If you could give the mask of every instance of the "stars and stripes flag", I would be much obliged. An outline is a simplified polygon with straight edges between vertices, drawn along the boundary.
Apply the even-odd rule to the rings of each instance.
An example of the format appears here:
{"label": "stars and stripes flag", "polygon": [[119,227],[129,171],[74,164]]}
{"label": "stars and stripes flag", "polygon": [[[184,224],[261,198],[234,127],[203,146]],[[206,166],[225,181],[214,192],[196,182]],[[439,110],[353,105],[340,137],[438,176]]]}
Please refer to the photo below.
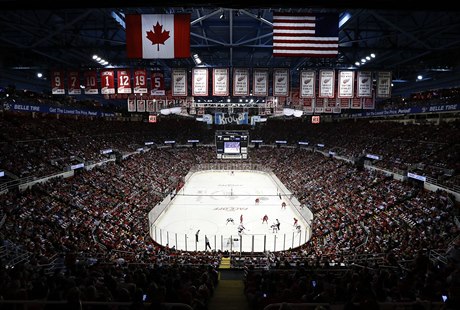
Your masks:
{"label": "stars and stripes flag", "polygon": [[326,58],[337,57],[338,53],[338,30],[339,19],[338,14],[324,14],[284,13],[273,13],[273,56],[290,57],[324,57]]}

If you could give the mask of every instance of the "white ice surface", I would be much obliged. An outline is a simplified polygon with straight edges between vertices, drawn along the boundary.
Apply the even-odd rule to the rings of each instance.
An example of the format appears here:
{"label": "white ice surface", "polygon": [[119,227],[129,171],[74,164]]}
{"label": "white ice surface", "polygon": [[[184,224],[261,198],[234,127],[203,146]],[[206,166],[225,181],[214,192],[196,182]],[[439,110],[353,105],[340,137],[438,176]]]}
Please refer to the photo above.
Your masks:
{"label": "white ice surface", "polygon": [[[268,173],[254,171],[201,171],[193,174],[175,197],[168,208],[156,221],[153,236],[156,241],[164,245],[174,246],[178,249],[191,251],[198,250],[205,250],[205,235],[209,239],[212,250],[227,250],[249,252],[278,251],[296,247],[306,242],[308,238],[305,227],[306,223],[302,223],[291,208],[288,197],[279,196],[276,184]],[[274,233],[271,225],[276,222],[277,218],[281,224],[279,232]],[[241,214],[243,218],[244,232],[239,236],[238,229]],[[301,225],[301,233],[294,226],[294,217],[298,218]],[[264,214],[268,215],[268,224],[261,222]],[[281,205],[283,200],[288,205],[284,210]],[[235,224],[227,223],[227,218],[232,218]],[[200,229],[198,243],[195,234]],[[259,197],[259,203],[254,202]]]}

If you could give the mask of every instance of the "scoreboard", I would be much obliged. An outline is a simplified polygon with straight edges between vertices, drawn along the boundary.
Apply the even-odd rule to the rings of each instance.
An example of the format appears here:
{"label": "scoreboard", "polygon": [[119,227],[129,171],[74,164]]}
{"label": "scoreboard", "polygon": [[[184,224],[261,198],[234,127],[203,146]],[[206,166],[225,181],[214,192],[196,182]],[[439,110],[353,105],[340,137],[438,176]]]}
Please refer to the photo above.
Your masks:
{"label": "scoreboard", "polygon": [[216,150],[218,159],[247,159],[248,147],[249,136],[248,131],[216,131],[215,136]]}

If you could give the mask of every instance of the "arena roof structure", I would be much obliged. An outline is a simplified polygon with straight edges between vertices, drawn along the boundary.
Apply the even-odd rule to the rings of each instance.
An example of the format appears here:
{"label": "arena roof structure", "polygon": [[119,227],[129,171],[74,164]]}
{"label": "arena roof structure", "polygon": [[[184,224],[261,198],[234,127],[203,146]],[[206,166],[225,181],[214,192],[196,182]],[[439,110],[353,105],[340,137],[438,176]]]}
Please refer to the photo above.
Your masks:
{"label": "arena roof structure", "polygon": [[[293,1],[245,1],[242,5],[224,1],[206,2],[168,1],[167,6],[157,2],[137,1],[63,1],[48,4],[18,0],[1,0],[0,5],[0,82],[2,86],[13,84],[26,88],[40,90],[51,89],[48,74],[51,69],[82,68],[104,68],[91,58],[95,53],[108,61],[107,68],[158,67],[167,73],[173,68],[182,67],[191,68],[196,65],[192,57],[181,59],[128,59],[126,51],[126,29],[125,18],[127,14],[160,14],[189,13],[191,17],[191,55],[197,54],[206,67],[246,67],[289,68],[294,81],[300,69],[320,69],[324,68],[366,70],[376,71],[380,70],[391,71],[394,86],[393,94],[402,94],[422,90],[460,86],[460,13],[453,6],[453,2],[441,1],[424,3],[417,1],[334,1],[309,1],[301,4]],[[333,58],[273,57],[273,14],[277,12],[306,13],[339,13],[339,41],[338,56]],[[36,78],[37,71],[45,74],[41,80]]]}

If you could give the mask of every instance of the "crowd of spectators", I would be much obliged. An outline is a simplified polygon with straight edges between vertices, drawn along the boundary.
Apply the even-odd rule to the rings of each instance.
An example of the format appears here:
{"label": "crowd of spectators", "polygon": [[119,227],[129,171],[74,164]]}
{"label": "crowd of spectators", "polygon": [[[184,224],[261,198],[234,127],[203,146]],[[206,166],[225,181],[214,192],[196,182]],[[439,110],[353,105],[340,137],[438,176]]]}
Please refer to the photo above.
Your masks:
{"label": "crowd of spectators", "polygon": [[[175,119],[163,120],[156,124],[97,119],[78,119],[62,117],[58,119],[51,115],[32,118],[26,115],[12,115],[5,113],[0,116],[0,124],[3,128],[0,138],[0,169],[6,170],[21,178],[31,176],[35,177],[64,171],[73,163],[89,161],[94,162],[106,159],[108,155],[101,154],[102,149],[111,149],[123,153],[134,152],[147,141],[153,141],[161,146],[165,140],[174,140],[178,144],[186,144],[189,139],[199,140],[203,144],[213,144],[214,132],[207,125],[192,119]],[[322,143],[324,151],[333,151],[338,155],[345,156],[355,160],[368,154],[379,156],[380,160],[373,160],[376,166],[403,174],[407,172],[417,172],[449,186],[459,185],[460,157],[460,122],[456,121],[437,125],[407,125],[391,122],[375,122],[367,120],[353,121],[344,121],[315,125],[307,123],[303,120],[271,120],[265,124],[248,128],[251,139],[261,139],[266,144],[273,144],[278,140],[285,140],[292,145],[296,145],[298,141],[308,141],[313,148]]]}
{"label": "crowd of spectators", "polygon": [[421,92],[413,93],[407,98],[399,96],[394,96],[391,98],[381,101],[376,104],[376,109],[380,110],[384,110],[405,109],[412,107],[423,107],[439,105],[454,104],[458,104],[460,101],[460,88],[451,88],[447,89],[443,89],[431,90]]}
{"label": "crowd of spectators", "polygon": [[[217,161],[213,146],[194,148],[156,148],[87,170],[79,171],[70,179],[53,179],[22,192],[11,190],[1,196],[1,210],[5,220],[0,229],[1,236],[29,254],[29,263],[16,265],[12,268],[1,265],[2,279],[0,293],[4,298],[63,298],[76,293],[82,300],[108,300],[135,301],[147,290],[149,296],[161,296],[153,300],[184,302],[198,309],[205,309],[212,292],[215,271],[224,252],[185,252],[162,247],[152,241],[148,233],[147,212],[174,190],[193,165]],[[311,240],[303,246],[270,256],[269,262],[273,268],[297,269],[290,273],[252,273],[247,279],[247,296],[256,310],[269,301],[312,301],[345,302],[343,290],[354,290],[356,300],[363,298],[356,287],[383,288],[382,296],[374,296],[375,301],[403,301],[417,298],[436,299],[450,287],[460,285],[451,279],[458,274],[458,261],[435,265],[425,262],[423,266],[414,264],[427,255],[424,249],[446,251],[458,235],[459,229],[454,220],[459,211],[445,192],[430,192],[411,182],[398,182],[384,173],[359,168],[353,164],[299,148],[260,147],[250,151],[248,161],[269,167],[303,204],[314,213]],[[196,136],[204,143],[212,141],[213,133],[194,121],[172,121],[153,124],[111,121],[38,118],[26,118],[4,114],[2,118],[2,148],[0,167],[24,176],[24,171],[40,171],[41,163],[51,166],[51,160],[58,158],[79,158],[96,162],[102,159],[100,149],[110,148],[129,153],[150,140],[160,143],[165,139],[176,139],[179,143]],[[456,170],[455,152],[458,148],[458,123],[421,127],[382,123],[356,122],[343,122],[312,127],[301,122],[278,121],[251,130],[251,136],[270,142],[275,139],[304,140],[334,146],[345,155],[355,157],[367,152],[395,159],[396,154],[405,165],[423,160],[426,165],[439,160],[449,168]],[[383,254],[384,262],[395,269],[381,271],[376,264],[359,271],[351,269],[337,276],[313,274],[308,268],[344,263],[348,266],[354,254]],[[44,276],[33,266],[49,264],[57,255],[65,258],[66,274],[47,274],[45,283],[37,280]],[[95,263],[90,266],[69,263],[72,252],[83,254]],[[399,261],[413,261],[415,270],[401,268]],[[180,275],[169,279],[162,276],[171,273],[173,267]],[[321,284],[314,287],[301,284],[314,280]],[[448,135],[454,140],[446,141],[442,136]],[[207,274],[204,281],[196,273]],[[102,266],[102,262],[111,262],[110,267]],[[264,300],[261,294],[269,294],[270,298]],[[429,273],[428,282],[421,276]],[[55,283],[66,283],[61,288]],[[175,293],[184,290],[184,296]]]}
{"label": "crowd of spectators", "polygon": [[[37,185],[21,193],[12,191],[4,195],[6,222],[2,228],[2,234],[11,241],[33,254],[32,258],[44,264],[57,253],[84,253],[97,261],[150,264],[156,267],[176,265],[208,265],[217,267],[224,252],[201,252],[193,253],[166,249],[155,244],[148,235],[147,212],[168,195],[194,164],[216,161],[214,150],[210,147],[186,148],[154,149],[144,153],[134,155],[118,163],[112,162],[78,174],[70,179],[58,179]],[[312,240],[302,247],[274,255],[271,259],[274,268],[291,266],[348,262],[347,258],[352,254],[369,253],[385,253],[387,261],[414,260],[422,249],[446,249],[453,238],[458,235],[458,228],[454,222],[455,209],[444,192],[428,192],[413,184],[396,181],[382,173],[365,170],[361,171],[351,164],[297,148],[260,148],[250,152],[250,161],[267,166],[292,190],[302,203],[314,212],[315,217],[312,223]],[[280,297],[282,285],[278,284],[277,290],[271,289],[272,301]],[[262,305],[247,293],[255,308]],[[336,300],[324,295],[331,303]],[[312,301],[307,297],[298,300]],[[392,296],[392,300],[404,300]],[[129,300],[134,301],[133,292]]]}

